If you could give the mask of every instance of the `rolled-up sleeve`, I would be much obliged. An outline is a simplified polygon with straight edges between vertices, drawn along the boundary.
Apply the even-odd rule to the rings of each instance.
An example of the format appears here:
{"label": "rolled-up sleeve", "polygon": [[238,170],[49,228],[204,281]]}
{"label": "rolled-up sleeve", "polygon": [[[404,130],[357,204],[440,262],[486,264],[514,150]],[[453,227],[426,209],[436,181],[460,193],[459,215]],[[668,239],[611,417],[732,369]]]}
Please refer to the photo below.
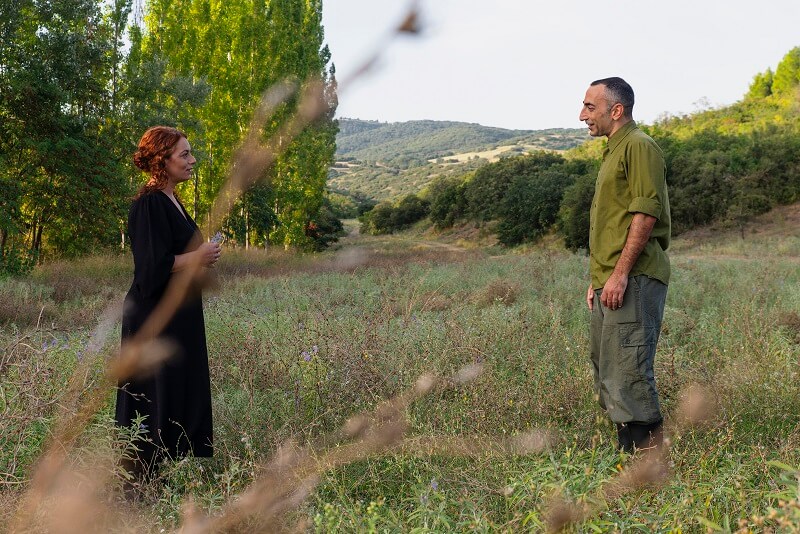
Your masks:
{"label": "rolled-up sleeve", "polygon": [[663,156],[660,149],[653,143],[643,140],[638,140],[628,145],[628,163],[627,176],[629,184],[629,189],[632,197],[627,209],[628,213],[642,213],[661,219],[666,191],[666,168]]}

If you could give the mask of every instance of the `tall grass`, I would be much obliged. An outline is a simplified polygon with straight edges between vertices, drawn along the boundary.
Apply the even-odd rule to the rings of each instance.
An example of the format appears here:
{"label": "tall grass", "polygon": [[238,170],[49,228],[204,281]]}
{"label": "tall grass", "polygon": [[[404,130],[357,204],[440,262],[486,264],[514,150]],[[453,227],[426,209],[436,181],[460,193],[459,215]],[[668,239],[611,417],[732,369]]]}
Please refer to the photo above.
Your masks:
{"label": "tall grass", "polygon": [[[656,364],[671,446],[659,469],[638,468],[614,450],[613,429],[594,404],[587,355],[586,258],[534,249],[523,255],[492,256],[443,250],[383,249],[368,239],[357,254],[349,248],[312,258],[277,252],[231,253],[219,266],[219,290],[206,295],[206,315],[213,389],[216,456],[211,459],[188,458],[169,464],[137,509],[138,520],[105,514],[108,529],[170,529],[187,520],[186,498],[213,516],[264,474],[264,465],[286,442],[325,444],[314,454],[328,467],[308,502],[289,515],[294,520],[305,519],[304,528],[321,531],[543,530],[564,525],[580,531],[677,531],[759,529],[798,522],[792,503],[792,466],[800,465],[800,386],[797,379],[799,351],[796,313],[800,306],[800,275],[795,257],[754,242],[759,257],[730,256],[718,249],[685,251],[673,258],[674,272]],[[123,293],[128,259],[95,258],[66,268],[36,271],[30,278],[0,281],[0,293],[23,297],[13,305],[31,311],[3,321],[0,406],[0,479],[6,515],[28,482],[32,465],[59,414],[77,408],[61,405],[67,379],[78,365],[86,365],[83,388],[101,380],[102,358],[88,365],[84,359],[92,330],[70,310],[88,310],[92,316]],[[324,463],[327,446],[345,442],[333,437],[352,414],[377,410],[385,400],[414,389],[420,374],[457,375],[458,370],[477,363],[484,371],[471,382],[442,384],[404,407],[409,436],[401,447],[351,458],[352,463]],[[121,450],[128,441],[111,424],[112,391],[69,461],[85,466],[104,451]],[[514,454],[502,440],[544,428],[559,438],[534,454]],[[681,423],[690,386],[706,392],[700,409],[713,407],[708,426],[698,428]],[[121,480],[114,465],[99,463],[97,479],[112,487]],[[98,501],[113,510],[119,498],[97,489]],[[107,353],[118,343],[115,328],[105,338]],[[78,289],[62,299],[58,284]],[[95,284],[79,285],[90,271]],[[244,522],[237,529],[257,528],[258,524]],[[40,321],[42,309],[54,310]],[[44,515],[57,513],[56,502]]]}

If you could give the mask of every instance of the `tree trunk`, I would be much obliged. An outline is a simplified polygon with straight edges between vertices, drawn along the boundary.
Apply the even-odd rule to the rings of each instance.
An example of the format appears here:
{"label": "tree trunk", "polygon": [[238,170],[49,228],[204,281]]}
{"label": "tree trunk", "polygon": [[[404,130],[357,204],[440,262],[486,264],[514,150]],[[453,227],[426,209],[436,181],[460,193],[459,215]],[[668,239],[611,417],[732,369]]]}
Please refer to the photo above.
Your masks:
{"label": "tree trunk", "polygon": [[250,233],[249,218],[249,210],[245,208],[245,250],[249,250]]}
{"label": "tree trunk", "polygon": [[43,225],[40,224],[38,227],[35,239],[34,246],[34,253],[38,258],[41,247],[41,243],[43,231]]}
{"label": "tree trunk", "polygon": [[35,247],[36,235],[38,227],[38,219],[34,217],[31,228],[30,241],[30,249],[32,253],[35,251]]}
{"label": "tree trunk", "polygon": [[0,230],[0,259],[4,258],[5,254],[5,250],[7,239],[8,231],[4,228]]}

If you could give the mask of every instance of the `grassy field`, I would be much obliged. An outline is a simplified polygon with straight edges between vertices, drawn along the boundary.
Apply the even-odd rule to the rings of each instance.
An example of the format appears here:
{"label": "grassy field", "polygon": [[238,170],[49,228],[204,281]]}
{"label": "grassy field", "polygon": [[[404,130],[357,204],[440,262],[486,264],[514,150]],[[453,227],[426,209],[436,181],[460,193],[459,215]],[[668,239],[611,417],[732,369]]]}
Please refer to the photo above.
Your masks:
{"label": "grassy field", "polygon": [[[205,296],[214,407],[216,456],[211,459],[186,459],[167,465],[139,504],[123,503],[113,490],[122,482],[114,463],[130,438],[112,427],[113,389],[107,386],[101,407],[79,431],[75,448],[66,451],[69,473],[55,476],[27,524],[32,530],[166,532],[183,524],[203,525],[199,517],[230,515],[254,480],[295,488],[281,465],[291,442],[304,449],[304,465],[313,466],[307,491],[299,491],[279,523],[285,528],[327,532],[547,531],[609,532],[799,531],[798,470],[800,462],[800,230],[789,224],[781,232],[695,235],[676,241],[671,284],[656,367],[670,445],[663,458],[628,457],[616,452],[614,430],[595,405],[587,356],[588,315],[583,298],[587,282],[587,259],[582,256],[537,247],[510,254],[493,248],[464,250],[401,238],[352,238],[338,250],[311,257],[278,252],[228,252],[218,266],[217,287]],[[121,300],[132,273],[127,256],[104,256],[44,266],[25,278],[0,281],[0,525],[11,525],[41,453],[58,423],[76,412],[94,388],[103,386],[101,369],[118,346],[118,323],[102,311]],[[353,415],[376,411],[377,428],[388,435],[361,449],[349,449],[343,427]],[[239,510],[238,519],[223,531],[247,532],[274,527]]]}

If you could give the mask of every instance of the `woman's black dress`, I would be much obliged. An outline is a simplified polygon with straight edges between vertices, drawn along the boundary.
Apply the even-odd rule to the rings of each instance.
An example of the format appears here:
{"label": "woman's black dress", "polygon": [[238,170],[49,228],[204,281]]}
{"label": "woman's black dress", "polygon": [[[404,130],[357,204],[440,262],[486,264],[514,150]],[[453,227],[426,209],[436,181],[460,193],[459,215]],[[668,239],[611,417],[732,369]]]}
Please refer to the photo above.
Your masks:
{"label": "woman's black dress", "polygon": [[[154,373],[145,378],[131,378],[120,384],[117,392],[116,421],[119,426],[130,426],[138,414],[146,417],[143,424],[152,443],[139,441],[135,444],[141,449],[136,455],[144,463],[151,463],[165,453],[174,458],[191,453],[195,456],[211,456],[213,452],[212,439],[212,416],[208,358],[201,295],[198,289],[181,307],[160,335],[175,344],[176,352]],[[134,281],[125,298],[122,325],[122,342],[137,333],[162,296],[170,279],[175,255],[197,249],[203,241],[196,224],[181,206],[180,211],[165,193],[156,191],[141,196],[131,204],[128,220],[128,229],[134,260]]]}

